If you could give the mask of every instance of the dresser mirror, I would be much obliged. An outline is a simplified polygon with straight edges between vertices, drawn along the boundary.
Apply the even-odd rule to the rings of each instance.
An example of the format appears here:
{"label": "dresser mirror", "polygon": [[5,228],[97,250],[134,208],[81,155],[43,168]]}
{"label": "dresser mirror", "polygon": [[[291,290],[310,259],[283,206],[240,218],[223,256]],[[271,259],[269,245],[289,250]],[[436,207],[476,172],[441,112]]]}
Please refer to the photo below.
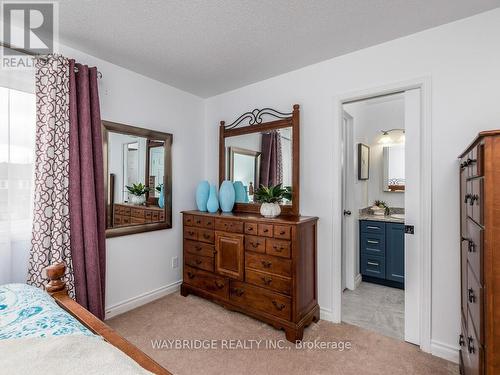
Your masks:
{"label": "dresser mirror", "polygon": [[219,179],[221,184],[223,180],[229,180],[233,182],[241,182],[246,192],[244,197],[239,197],[233,212],[259,212],[260,204],[253,199],[255,190],[262,186],[268,187],[280,184],[291,193],[289,199],[285,199],[280,203],[283,215],[299,215],[299,106],[295,105],[291,113],[284,113],[268,108],[260,110],[256,109],[242,115],[232,123],[227,125],[225,121],[221,121],[220,130],[219,159]]}
{"label": "dresser mirror", "polygon": [[160,132],[107,121],[102,121],[104,166],[106,195],[106,237],[112,237],[162,229],[171,228],[172,217],[171,176],[171,156],[172,134]]}
{"label": "dresser mirror", "polygon": [[405,149],[404,144],[397,144],[383,147],[383,188],[385,192],[397,192],[401,193],[405,191]]}

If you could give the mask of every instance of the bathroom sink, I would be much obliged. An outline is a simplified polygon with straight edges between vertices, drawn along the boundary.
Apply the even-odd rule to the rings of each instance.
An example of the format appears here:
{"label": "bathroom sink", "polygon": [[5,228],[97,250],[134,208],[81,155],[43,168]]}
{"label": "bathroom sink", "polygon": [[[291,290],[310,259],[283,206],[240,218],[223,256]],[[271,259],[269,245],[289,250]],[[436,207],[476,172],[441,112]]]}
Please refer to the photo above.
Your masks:
{"label": "bathroom sink", "polygon": [[391,214],[390,216],[397,219],[404,219],[405,217],[405,215],[403,214]]}

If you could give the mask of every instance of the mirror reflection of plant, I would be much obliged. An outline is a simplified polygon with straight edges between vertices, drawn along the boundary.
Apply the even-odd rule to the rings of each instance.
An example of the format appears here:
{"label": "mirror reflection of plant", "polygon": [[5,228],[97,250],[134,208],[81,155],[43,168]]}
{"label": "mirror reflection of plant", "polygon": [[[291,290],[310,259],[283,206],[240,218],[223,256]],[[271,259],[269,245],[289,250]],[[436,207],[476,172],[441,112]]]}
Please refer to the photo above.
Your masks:
{"label": "mirror reflection of plant", "polygon": [[155,187],[155,189],[157,192],[161,192],[161,189],[163,185],[163,183],[159,184],[159,185]]}
{"label": "mirror reflection of plant", "polygon": [[278,184],[278,185],[267,187],[263,185],[258,189],[254,193],[254,201],[258,203],[280,203],[284,198],[288,199],[286,197],[288,193],[291,199],[291,187],[289,194],[287,188],[282,188],[282,184]]}
{"label": "mirror reflection of plant", "polygon": [[150,191],[151,190],[142,183],[137,183],[139,184],[134,184],[131,186],[126,186],[130,194],[137,196],[141,196]]}
{"label": "mirror reflection of plant", "polygon": [[289,201],[292,201],[292,187],[290,186],[286,186],[283,188],[287,191],[283,194],[283,198]]}

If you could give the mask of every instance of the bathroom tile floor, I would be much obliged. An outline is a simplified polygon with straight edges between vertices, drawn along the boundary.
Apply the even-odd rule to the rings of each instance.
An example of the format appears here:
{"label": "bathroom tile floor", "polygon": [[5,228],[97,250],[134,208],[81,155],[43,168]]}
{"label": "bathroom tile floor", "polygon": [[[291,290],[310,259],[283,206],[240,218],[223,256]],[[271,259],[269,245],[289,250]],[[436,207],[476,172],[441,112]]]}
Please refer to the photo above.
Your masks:
{"label": "bathroom tile floor", "polygon": [[402,340],[404,339],[404,290],[393,288],[365,282],[363,282],[354,290],[345,290],[342,297],[342,321],[354,325],[380,333],[387,336]]}

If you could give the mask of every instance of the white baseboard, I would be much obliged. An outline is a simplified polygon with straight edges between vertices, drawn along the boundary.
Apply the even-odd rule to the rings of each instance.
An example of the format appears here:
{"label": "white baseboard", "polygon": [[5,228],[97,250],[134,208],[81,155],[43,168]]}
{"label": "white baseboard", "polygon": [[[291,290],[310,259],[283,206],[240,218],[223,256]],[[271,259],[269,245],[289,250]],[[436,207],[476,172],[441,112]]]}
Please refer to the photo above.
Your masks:
{"label": "white baseboard", "polygon": [[159,288],[142,294],[131,298],[111,306],[107,307],[105,313],[105,319],[108,319],[126,312],[148,303],[172,293],[174,293],[178,291],[182,282],[183,281],[178,281]]}
{"label": "white baseboard", "polygon": [[455,363],[459,363],[459,350],[457,347],[437,341],[433,340],[431,342],[431,354],[438,357],[442,358]]}
{"label": "white baseboard", "polygon": [[357,274],[357,276],[355,278],[355,288],[357,288],[360,284],[362,281],[362,276],[361,274]]}
{"label": "white baseboard", "polygon": [[332,322],[334,321],[333,317],[333,313],[331,310],[324,308],[320,308],[320,319]]}

